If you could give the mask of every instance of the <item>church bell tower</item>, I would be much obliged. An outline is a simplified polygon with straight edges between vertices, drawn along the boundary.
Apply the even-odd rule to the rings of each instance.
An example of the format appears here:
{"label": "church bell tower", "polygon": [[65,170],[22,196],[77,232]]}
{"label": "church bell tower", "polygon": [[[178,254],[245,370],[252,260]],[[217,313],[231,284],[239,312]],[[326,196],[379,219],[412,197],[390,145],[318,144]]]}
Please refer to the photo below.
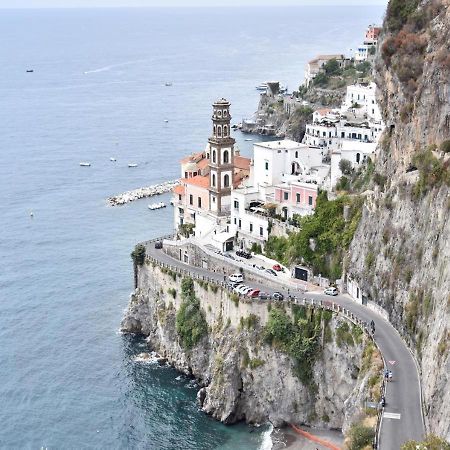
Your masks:
{"label": "church bell tower", "polygon": [[230,112],[230,103],[223,98],[216,101],[213,105],[213,113],[212,117],[213,127],[213,132],[208,141],[210,149],[210,153],[209,166],[210,170],[209,199],[210,211],[217,215],[224,215],[230,212],[231,194],[231,189],[233,182],[234,158],[234,147],[235,141],[230,135],[231,131],[230,126],[231,119]]}

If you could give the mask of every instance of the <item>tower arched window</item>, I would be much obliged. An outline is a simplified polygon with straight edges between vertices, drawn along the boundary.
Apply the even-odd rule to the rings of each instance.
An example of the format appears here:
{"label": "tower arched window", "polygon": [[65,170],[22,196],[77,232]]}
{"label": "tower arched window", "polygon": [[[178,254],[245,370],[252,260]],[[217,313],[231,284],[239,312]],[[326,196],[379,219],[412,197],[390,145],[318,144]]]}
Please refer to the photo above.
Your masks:
{"label": "tower arched window", "polygon": [[223,136],[226,137],[228,136],[228,126],[226,125],[224,125],[223,130]]}
{"label": "tower arched window", "polygon": [[212,155],[212,162],[215,163],[216,163],[216,150],[213,150]]}
{"label": "tower arched window", "polygon": [[217,111],[217,116],[220,117],[222,117],[222,111],[220,110]]}
{"label": "tower arched window", "polygon": [[229,154],[228,150],[225,150],[223,154],[223,163],[225,164],[229,163]]}
{"label": "tower arched window", "polygon": [[225,174],[224,177],[224,187],[229,187],[230,183],[230,178],[228,174]]}
{"label": "tower arched window", "polygon": [[227,110],[223,110],[223,117],[226,117],[227,115]]}
{"label": "tower arched window", "polygon": [[217,128],[217,136],[220,137],[222,136],[222,127],[219,125]]}
{"label": "tower arched window", "polygon": [[214,174],[212,174],[212,186],[215,187],[216,185],[216,175]]}
{"label": "tower arched window", "polygon": [[213,135],[216,136],[216,125],[214,125],[213,128]]}

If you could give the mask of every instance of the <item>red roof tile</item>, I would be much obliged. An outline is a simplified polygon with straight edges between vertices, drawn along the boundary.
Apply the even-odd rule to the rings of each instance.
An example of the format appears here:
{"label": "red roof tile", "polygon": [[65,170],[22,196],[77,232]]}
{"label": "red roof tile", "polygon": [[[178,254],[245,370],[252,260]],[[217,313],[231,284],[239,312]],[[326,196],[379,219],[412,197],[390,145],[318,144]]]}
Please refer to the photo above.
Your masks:
{"label": "red roof tile", "polygon": [[234,164],[235,168],[236,168],[244,170],[250,170],[250,166],[251,160],[250,158],[246,158],[241,156],[234,156]]}
{"label": "red roof tile", "polygon": [[181,181],[182,183],[189,184],[204,188],[208,188],[209,186],[209,177],[207,176],[202,176],[198,175],[191,178],[183,178]]}

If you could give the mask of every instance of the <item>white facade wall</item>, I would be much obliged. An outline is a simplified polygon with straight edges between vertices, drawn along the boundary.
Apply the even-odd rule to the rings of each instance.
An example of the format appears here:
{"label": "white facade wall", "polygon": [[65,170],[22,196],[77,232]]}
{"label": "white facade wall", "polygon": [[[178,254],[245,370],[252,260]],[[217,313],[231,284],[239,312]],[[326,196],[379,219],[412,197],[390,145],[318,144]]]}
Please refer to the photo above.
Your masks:
{"label": "white facade wall", "polygon": [[347,290],[348,294],[352,297],[352,299],[358,303],[362,304],[362,293],[357,282],[349,278],[347,281]]}

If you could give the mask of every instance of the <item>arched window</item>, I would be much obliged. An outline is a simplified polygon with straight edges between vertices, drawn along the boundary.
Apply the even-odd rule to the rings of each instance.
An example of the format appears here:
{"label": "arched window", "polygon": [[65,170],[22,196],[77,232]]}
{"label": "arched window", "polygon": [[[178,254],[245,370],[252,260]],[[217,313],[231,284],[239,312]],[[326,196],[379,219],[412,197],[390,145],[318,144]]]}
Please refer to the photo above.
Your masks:
{"label": "arched window", "polygon": [[229,176],[227,173],[224,177],[224,187],[229,187]]}
{"label": "arched window", "polygon": [[216,185],[216,175],[214,174],[212,174],[212,186],[215,187]]}
{"label": "arched window", "polygon": [[223,111],[219,110],[217,112],[218,117],[222,117],[222,112]]}
{"label": "arched window", "polygon": [[223,130],[223,136],[226,137],[228,136],[228,126],[226,125],[224,125]]}
{"label": "arched window", "polygon": [[222,136],[222,127],[219,125],[217,128],[217,136],[220,137]]}
{"label": "arched window", "polygon": [[296,151],[295,154],[295,158],[298,158],[298,151]]}
{"label": "arched window", "polygon": [[216,163],[216,150],[213,150],[212,155],[212,162],[215,163]]}
{"label": "arched window", "polygon": [[356,163],[359,163],[360,161],[360,153],[357,153],[356,156]]}
{"label": "arched window", "polygon": [[216,133],[216,125],[214,125],[213,128],[213,134],[215,137]]}
{"label": "arched window", "polygon": [[223,154],[223,163],[225,164],[229,163],[229,153],[226,149]]}
{"label": "arched window", "polygon": [[223,110],[223,117],[226,117],[227,115],[227,110]]}

